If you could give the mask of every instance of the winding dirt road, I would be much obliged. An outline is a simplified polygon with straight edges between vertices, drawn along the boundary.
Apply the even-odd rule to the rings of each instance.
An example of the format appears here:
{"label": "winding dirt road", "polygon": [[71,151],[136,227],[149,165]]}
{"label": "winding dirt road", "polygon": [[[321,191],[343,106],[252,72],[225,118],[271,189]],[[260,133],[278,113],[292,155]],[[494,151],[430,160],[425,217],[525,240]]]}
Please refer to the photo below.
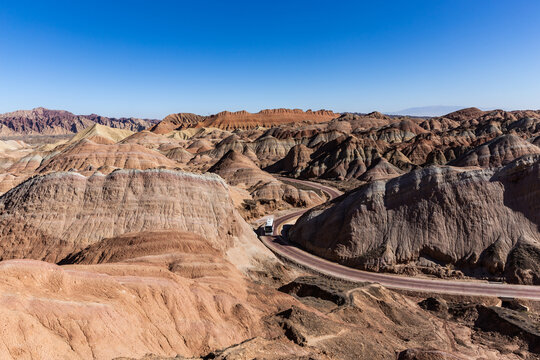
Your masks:
{"label": "winding dirt road", "polygon": [[[314,271],[337,278],[351,281],[379,283],[388,288],[426,292],[454,294],[476,296],[490,296],[514,298],[522,298],[540,300],[540,286],[513,285],[500,283],[480,282],[481,281],[427,279],[369,272],[347,267],[321,258],[304,251],[288,241],[285,236],[281,236],[280,232],[283,225],[302,215],[307,209],[282,216],[274,219],[274,236],[260,236],[261,241],[270,249],[277,254],[286,258],[291,261]],[[283,178],[282,180],[298,183],[304,186],[321,190],[328,194],[332,199],[342,194],[333,188],[312,182],[295,179]]]}

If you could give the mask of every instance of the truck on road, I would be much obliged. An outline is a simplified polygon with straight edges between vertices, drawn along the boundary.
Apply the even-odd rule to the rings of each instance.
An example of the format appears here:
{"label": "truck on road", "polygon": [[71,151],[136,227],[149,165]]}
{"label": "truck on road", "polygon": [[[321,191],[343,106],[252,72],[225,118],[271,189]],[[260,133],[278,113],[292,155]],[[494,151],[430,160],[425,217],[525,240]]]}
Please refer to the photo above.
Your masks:
{"label": "truck on road", "polygon": [[264,227],[264,235],[273,235],[274,231],[274,220],[273,218],[269,218],[266,223]]}

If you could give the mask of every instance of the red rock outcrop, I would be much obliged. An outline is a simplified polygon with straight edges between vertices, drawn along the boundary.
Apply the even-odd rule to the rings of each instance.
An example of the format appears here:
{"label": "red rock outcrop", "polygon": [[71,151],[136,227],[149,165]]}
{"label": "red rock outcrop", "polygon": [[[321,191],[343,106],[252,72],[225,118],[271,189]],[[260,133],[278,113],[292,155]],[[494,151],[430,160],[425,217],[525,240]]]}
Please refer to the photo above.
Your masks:
{"label": "red rock outcrop", "polygon": [[323,110],[314,111],[308,110],[305,112],[299,109],[267,109],[254,114],[244,111],[230,112],[226,111],[210,116],[196,126],[211,127],[215,127],[225,129],[234,129],[238,128],[243,129],[253,128],[259,126],[268,127],[290,123],[308,122],[313,123],[328,121],[340,115],[332,112],[333,111]]}
{"label": "red rock outcrop", "polygon": [[158,124],[152,128],[152,131],[163,134],[171,131],[188,127],[206,127],[223,129],[227,130],[240,129],[250,129],[260,127],[266,127],[277,126],[290,123],[298,123],[302,122],[315,123],[328,121],[340,115],[327,110],[312,111],[308,110],[305,112],[299,109],[268,109],[255,113],[250,113],[246,111],[240,111],[234,112],[224,111],[214,115],[204,117],[193,114],[186,114],[182,113],[170,115],[163,119],[163,124]]}

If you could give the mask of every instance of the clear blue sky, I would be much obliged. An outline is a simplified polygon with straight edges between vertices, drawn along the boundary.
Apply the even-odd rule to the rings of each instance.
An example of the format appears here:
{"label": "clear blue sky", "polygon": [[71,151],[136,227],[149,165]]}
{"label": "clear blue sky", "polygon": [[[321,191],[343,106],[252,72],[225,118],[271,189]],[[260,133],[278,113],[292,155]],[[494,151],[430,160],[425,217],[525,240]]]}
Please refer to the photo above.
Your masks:
{"label": "clear blue sky", "polygon": [[254,111],[273,107],[325,108],[337,111],[392,111],[410,107],[433,105],[456,105],[511,109],[540,107],[540,1],[507,0],[340,1],[46,1],[0,0],[0,112],[44,106],[55,109],[64,109],[80,114],[97,113],[110,116],[133,116],[159,118],[173,112],[214,113],[225,109]]}

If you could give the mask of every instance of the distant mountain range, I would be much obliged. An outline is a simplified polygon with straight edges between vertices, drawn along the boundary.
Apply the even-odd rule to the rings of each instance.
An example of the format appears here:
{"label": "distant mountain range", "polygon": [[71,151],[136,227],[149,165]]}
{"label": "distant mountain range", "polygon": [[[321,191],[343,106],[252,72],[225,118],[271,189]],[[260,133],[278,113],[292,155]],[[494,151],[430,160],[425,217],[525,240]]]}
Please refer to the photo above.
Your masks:
{"label": "distant mountain range", "polygon": [[51,110],[40,107],[30,110],[21,110],[9,113],[0,114],[0,136],[33,135],[56,135],[73,134],[78,132],[95,124],[105,125],[114,128],[124,129],[137,132],[154,125],[160,121],[155,120],[132,118],[110,118],[94,114],[86,115],[76,115],[70,112],[62,110]]}

